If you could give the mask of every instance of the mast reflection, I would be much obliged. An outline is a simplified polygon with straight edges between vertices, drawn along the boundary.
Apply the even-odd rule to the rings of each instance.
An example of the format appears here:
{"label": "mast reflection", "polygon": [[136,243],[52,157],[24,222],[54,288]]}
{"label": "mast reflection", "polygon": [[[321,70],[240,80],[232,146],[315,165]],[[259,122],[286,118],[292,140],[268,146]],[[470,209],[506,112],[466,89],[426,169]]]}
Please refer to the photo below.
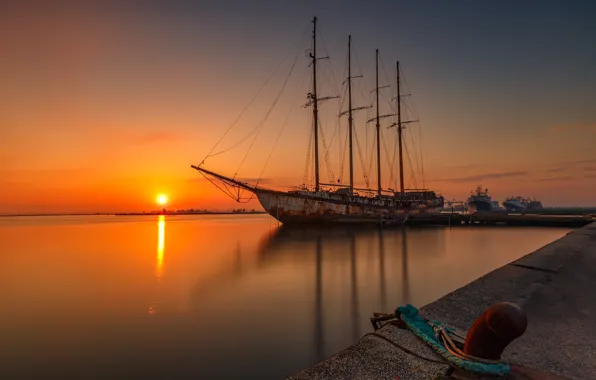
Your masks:
{"label": "mast reflection", "polygon": [[380,270],[379,276],[380,282],[379,286],[380,292],[380,300],[381,310],[386,310],[386,290],[385,267],[385,251],[383,230],[379,228],[378,232],[379,246],[379,272]]}
{"label": "mast reflection", "polygon": [[316,245],[316,276],[315,299],[315,340],[315,360],[319,361],[323,359],[324,340],[323,337],[323,317],[322,294],[322,240],[320,236],[317,236]]}
{"label": "mast reflection", "polygon": [[[283,226],[267,234],[260,245],[259,255],[257,268],[300,263],[311,268],[309,273],[314,289],[313,298],[309,301],[313,307],[313,327],[312,354],[316,362],[324,359],[325,349],[332,334],[334,340],[343,339],[338,337],[345,334],[346,344],[356,342],[365,330],[366,320],[361,317],[372,308],[385,311],[396,304],[410,301],[410,296],[408,272],[407,229],[389,229],[342,227],[344,228],[287,228]],[[324,294],[335,295],[343,292],[338,280],[331,272],[342,265],[341,262],[347,263],[347,270],[344,274],[348,292],[347,318],[340,321],[334,319],[334,324],[338,323],[345,328],[344,334],[334,335],[334,331],[326,331],[324,320],[337,317],[333,310],[324,307],[326,302],[337,302],[334,298],[324,300]],[[374,274],[370,276],[360,276],[358,265],[364,264],[358,260],[363,259],[374,262]],[[364,286],[373,292],[374,301],[369,299],[361,300],[359,288]],[[329,265],[331,279],[324,278],[323,264]],[[392,270],[394,264],[402,266],[394,271],[397,276],[387,274],[387,265]],[[362,252],[358,251],[359,243],[365,244],[368,248]],[[365,303],[367,310],[360,310]],[[324,284],[330,288],[323,289]],[[401,250],[401,263],[399,256]]]}
{"label": "mast reflection", "polygon": [[402,245],[402,304],[409,304],[410,302],[409,280],[408,273],[408,253],[407,236],[407,232],[406,228],[401,229]]}
{"label": "mast reflection", "polygon": [[356,238],[353,232],[350,237],[351,277],[351,297],[352,319],[352,340],[357,341],[360,337],[360,330],[359,328],[360,324],[358,298],[357,271],[357,261],[356,242]]}

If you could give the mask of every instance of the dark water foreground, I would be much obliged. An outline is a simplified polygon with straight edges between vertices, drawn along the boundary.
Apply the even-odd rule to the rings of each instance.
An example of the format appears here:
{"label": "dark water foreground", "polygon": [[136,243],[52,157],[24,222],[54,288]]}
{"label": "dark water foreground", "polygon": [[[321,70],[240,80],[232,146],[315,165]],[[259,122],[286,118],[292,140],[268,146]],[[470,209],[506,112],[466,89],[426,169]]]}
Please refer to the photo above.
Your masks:
{"label": "dark water foreground", "polygon": [[[464,331],[469,329],[482,312],[498,302],[513,302],[522,308],[527,317],[527,330],[507,346],[502,354],[503,360],[512,366],[509,378],[522,379],[556,379],[596,379],[596,333],[594,329],[594,321],[596,317],[596,299],[588,289],[593,289],[596,282],[596,223],[592,223],[516,260],[429,304],[420,309],[422,315],[432,320],[437,320]],[[372,334],[366,335],[357,343],[316,365],[298,373],[292,380],[314,380],[331,379],[345,380],[368,379],[395,379],[412,380],[443,379],[452,368],[438,354],[408,330],[389,324]],[[456,378],[469,378],[460,374]]]}
{"label": "dark water foreground", "polygon": [[24,217],[0,219],[1,258],[0,285],[3,307],[0,316],[0,378],[211,378],[284,378],[350,345],[371,330],[368,318],[373,311],[389,311],[399,304],[410,303],[422,307],[451,291],[564,235],[569,229],[488,227],[375,230],[295,230],[281,229],[266,215],[244,216],[203,216],[83,217]]}

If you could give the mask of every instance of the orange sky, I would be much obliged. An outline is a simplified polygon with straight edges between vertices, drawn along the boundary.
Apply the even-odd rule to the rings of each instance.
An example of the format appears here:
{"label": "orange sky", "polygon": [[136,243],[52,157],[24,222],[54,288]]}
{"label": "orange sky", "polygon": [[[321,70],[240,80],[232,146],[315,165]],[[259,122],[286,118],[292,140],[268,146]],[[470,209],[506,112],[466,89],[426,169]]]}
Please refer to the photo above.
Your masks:
{"label": "orange sky", "polygon": [[[301,30],[309,31],[308,19],[290,21],[278,39],[246,21],[249,38],[234,30],[233,20],[218,19],[202,13],[189,17],[92,10],[62,11],[15,9],[0,15],[1,82],[0,93],[0,213],[141,211],[156,209],[155,197],[159,192],[169,194],[171,208],[208,208],[259,207],[255,202],[239,206],[221,194],[189,167],[200,162],[232,123],[284,56],[288,56],[271,82],[220,147],[225,148],[247,134],[265,114],[287,74],[298,47],[308,47],[308,33],[299,39]],[[596,187],[596,114],[587,100],[594,87],[588,83],[555,95],[561,103],[557,113],[543,91],[534,97],[514,96],[506,103],[494,103],[499,94],[454,80],[427,61],[428,52],[405,46],[381,51],[389,73],[384,80],[391,82],[391,69],[399,54],[420,123],[409,128],[407,141],[419,148],[418,127],[422,133],[426,185],[442,193],[449,199],[464,199],[477,184],[488,187],[496,200],[511,195],[537,196],[547,205],[596,205],[593,191]],[[309,110],[300,107],[305,103],[309,68],[301,49],[289,85],[260,133],[238,175],[242,178],[258,178],[282,125],[284,129],[264,173],[265,184],[284,186],[302,183],[309,132]],[[320,93],[341,92],[346,29],[329,27],[323,32],[333,54],[332,63],[320,62],[322,76],[335,78],[339,85],[327,85],[332,79],[322,80]],[[342,141],[334,138],[338,102],[331,101],[322,108],[321,119],[327,139],[333,142],[328,154],[334,177],[339,178]],[[375,41],[361,38],[356,52],[365,78],[357,84],[360,96],[355,101],[363,105],[371,86]],[[233,176],[250,144],[250,140],[239,148],[206,161],[206,167]],[[372,125],[363,123],[367,116],[365,111],[356,118],[362,144],[372,136]],[[362,184],[359,157],[355,157],[357,179]],[[326,182],[328,169],[321,158],[321,176]],[[345,136],[344,120],[338,136]],[[344,163],[343,180],[347,181],[347,167]],[[512,91],[524,91],[523,84]],[[390,131],[383,131],[391,142]]]}

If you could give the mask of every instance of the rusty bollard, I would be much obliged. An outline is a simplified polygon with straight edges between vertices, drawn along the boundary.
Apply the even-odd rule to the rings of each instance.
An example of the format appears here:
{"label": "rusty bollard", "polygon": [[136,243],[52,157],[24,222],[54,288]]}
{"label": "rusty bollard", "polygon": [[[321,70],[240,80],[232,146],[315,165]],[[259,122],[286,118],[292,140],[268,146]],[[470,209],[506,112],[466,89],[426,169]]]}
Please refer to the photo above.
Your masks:
{"label": "rusty bollard", "polygon": [[[483,312],[476,320],[467,334],[463,350],[466,354],[485,359],[494,360],[500,360],[503,352],[507,345],[525,333],[527,326],[527,317],[523,310],[516,304],[506,302],[502,302],[494,305]],[[516,380],[568,380],[567,378],[536,369],[511,364],[511,371],[507,379]],[[450,379],[485,379],[483,375],[475,375],[456,369],[450,375]]]}
{"label": "rusty bollard", "polygon": [[519,337],[524,333],[527,327],[527,317],[523,310],[516,304],[506,302],[502,302],[494,305],[487,309],[476,320],[467,335],[463,351],[467,354],[481,358],[493,360],[500,360],[503,351],[510,342]]}

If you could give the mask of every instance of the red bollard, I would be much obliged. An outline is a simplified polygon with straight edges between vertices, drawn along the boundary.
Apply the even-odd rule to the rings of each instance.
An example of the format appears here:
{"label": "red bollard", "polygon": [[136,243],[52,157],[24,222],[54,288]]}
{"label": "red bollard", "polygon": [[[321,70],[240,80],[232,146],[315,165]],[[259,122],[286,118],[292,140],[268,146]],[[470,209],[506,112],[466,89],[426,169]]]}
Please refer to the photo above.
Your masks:
{"label": "red bollard", "polygon": [[493,360],[500,360],[503,351],[510,342],[519,337],[524,333],[527,327],[527,319],[526,315],[518,305],[506,302],[502,302],[494,305],[489,308],[481,315],[476,320],[467,335],[463,351],[467,354],[481,358]]}

